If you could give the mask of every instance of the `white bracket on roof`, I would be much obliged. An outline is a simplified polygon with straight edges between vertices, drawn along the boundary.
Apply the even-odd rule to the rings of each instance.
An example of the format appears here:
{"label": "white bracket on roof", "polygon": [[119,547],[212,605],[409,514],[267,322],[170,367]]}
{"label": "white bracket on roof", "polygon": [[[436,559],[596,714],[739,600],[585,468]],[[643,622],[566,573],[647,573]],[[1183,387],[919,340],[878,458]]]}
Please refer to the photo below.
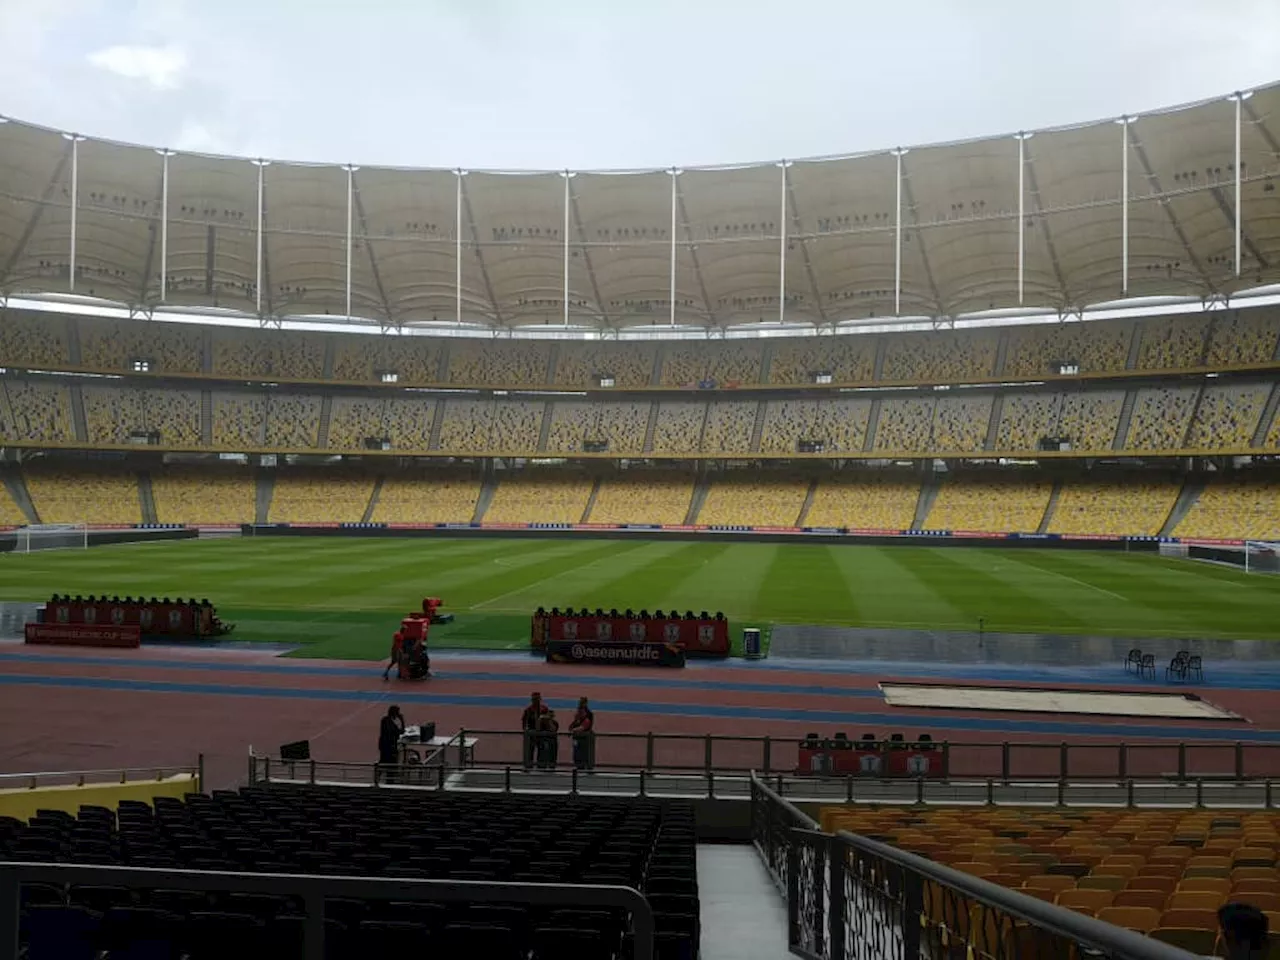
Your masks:
{"label": "white bracket on roof", "polygon": [[1203,311],[1208,312],[1220,309],[1225,309],[1229,308],[1230,298],[1229,294],[1216,292],[1202,297],[1201,304]]}
{"label": "white bracket on roof", "polygon": [[128,315],[130,319],[137,319],[152,320],[155,312],[151,306],[143,305],[131,305],[128,309]]}
{"label": "white bracket on roof", "polygon": [[282,319],[277,315],[264,314],[259,316],[259,324],[261,329],[265,329],[269,328],[277,330],[282,329]]}

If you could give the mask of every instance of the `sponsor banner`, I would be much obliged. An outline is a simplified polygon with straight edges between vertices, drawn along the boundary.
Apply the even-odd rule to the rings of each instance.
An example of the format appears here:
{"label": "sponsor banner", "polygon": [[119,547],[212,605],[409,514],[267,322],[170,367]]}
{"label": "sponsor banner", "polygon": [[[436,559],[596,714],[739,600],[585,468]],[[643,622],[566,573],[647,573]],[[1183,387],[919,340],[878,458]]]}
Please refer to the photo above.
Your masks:
{"label": "sponsor banner", "polygon": [[909,530],[898,531],[900,535],[908,537],[948,537],[953,535],[951,531],[945,530],[919,530],[911,529]]}
{"label": "sponsor banner", "polygon": [[1059,539],[1059,535],[1055,534],[1039,533],[1011,533],[1007,535],[1008,539],[1027,540],[1055,540]]}
{"label": "sponsor banner", "polygon": [[1185,545],[1202,546],[1234,546],[1239,547],[1245,545],[1246,541],[1238,539],[1223,539],[1189,538],[1178,538],[1178,542]]}
{"label": "sponsor banner", "polygon": [[842,534],[844,532],[841,528],[827,527],[805,527],[802,532],[819,534],[832,535]]}
{"label": "sponsor banner", "polygon": [[675,527],[664,527],[659,524],[638,524],[631,523],[619,525],[619,529],[640,530],[650,530],[679,529]]}
{"label": "sponsor banner", "polygon": [[1005,539],[1009,538],[1009,534],[1005,533],[996,533],[980,531],[951,531],[948,535],[954,538],[985,539]]}
{"label": "sponsor banner", "polygon": [[86,623],[78,624],[50,623],[27,623],[24,628],[25,642],[30,644],[125,648],[135,648],[140,646],[141,634],[140,626],[134,625]]}
{"label": "sponsor banner", "polygon": [[893,537],[902,535],[902,531],[897,530],[873,528],[847,528],[844,532],[849,535],[866,536]]}
{"label": "sponsor banner", "polygon": [[546,658],[547,662],[619,665],[627,666],[685,667],[685,652],[677,645],[659,642],[616,642],[605,640],[582,639],[578,640],[549,640],[546,645]]}
{"label": "sponsor banner", "polygon": [[730,651],[729,624],[727,620],[645,619],[588,615],[569,617],[563,615],[535,617],[531,621],[531,644],[536,650],[553,641],[574,641],[588,639],[603,642],[644,642],[667,643],[681,647],[689,657],[727,657]]}
{"label": "sponsor banner", "polygon": [[1063,540],[1092,541],[1118,541],[1125,538],[1115,535],[1087,534],[1064,534],[1059,537]]}

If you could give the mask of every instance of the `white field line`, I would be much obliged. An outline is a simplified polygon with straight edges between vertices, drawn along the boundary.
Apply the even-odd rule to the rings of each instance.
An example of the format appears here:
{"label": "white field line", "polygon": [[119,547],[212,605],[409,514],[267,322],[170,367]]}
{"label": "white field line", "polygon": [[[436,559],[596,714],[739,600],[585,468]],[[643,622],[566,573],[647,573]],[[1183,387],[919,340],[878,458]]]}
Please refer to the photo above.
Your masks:
{"label": "white field line", "polygon": [[1038,567],[1028,564],[1022,564],[1043,573],[1048,573],[1092,590],[1105,594],[1122,601],[1129,602],[1134,602],[1121,595],[1112,591],[1055,570]]}

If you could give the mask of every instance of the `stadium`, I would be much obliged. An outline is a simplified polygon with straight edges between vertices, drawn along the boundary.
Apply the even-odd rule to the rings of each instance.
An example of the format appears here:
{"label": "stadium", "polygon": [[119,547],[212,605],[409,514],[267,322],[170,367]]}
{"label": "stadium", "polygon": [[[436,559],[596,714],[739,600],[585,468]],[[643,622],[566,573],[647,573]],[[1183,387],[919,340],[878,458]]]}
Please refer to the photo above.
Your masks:
{"label": "stadium", "polygon": [[[393,952],[587,958],[1096,956],[1142,960],[1218,954],[1222,904],[1247,903],[1280,927],[1280,832],[1272,786],[1280,771],[1280,467],[1280,84],[1133,117],[954,143],[734,167],[530,173],[334,166],[195,154],[95,139],[8,119],[0,131],[0,956],[372,956]],[[430,630],[429,680],[386,679],[388,647]],[[375,764],[372,730],[393,703],[414,724]],[[531,690],[563,716],[560,728],[521,726]],[[589,698],[600,726],[569,730],[580,696]],[[773,924],[773,952],[749,953],[749,930]],[[629,643],[666,667],[613,655]],[[731,884],[758,870],[759,891]]]}

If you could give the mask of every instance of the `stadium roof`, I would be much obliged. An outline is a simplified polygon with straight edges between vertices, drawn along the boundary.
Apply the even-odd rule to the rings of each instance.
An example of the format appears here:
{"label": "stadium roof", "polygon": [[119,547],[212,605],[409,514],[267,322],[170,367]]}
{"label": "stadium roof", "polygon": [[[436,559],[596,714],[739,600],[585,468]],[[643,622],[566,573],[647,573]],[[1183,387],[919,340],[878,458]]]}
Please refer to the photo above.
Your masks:
{"label": "stadium roof", "polygon": [[1073,311],[1126,298],[1227,296],[1280,278],[1280,83],[1265,88],[1160,112],[1026,134],[842,157],[682,170],[517,173],[330,166],[187,154],[79,137],[15,121],[0,122],[0,292],[16,296],[75,294],[135,307],[227,310],[260,317],[349,316],[385,327],[445,323],[514,328],[534,325],[612,328],[796,323],[828,325],[898,316],[948,318],[992,310]]}

